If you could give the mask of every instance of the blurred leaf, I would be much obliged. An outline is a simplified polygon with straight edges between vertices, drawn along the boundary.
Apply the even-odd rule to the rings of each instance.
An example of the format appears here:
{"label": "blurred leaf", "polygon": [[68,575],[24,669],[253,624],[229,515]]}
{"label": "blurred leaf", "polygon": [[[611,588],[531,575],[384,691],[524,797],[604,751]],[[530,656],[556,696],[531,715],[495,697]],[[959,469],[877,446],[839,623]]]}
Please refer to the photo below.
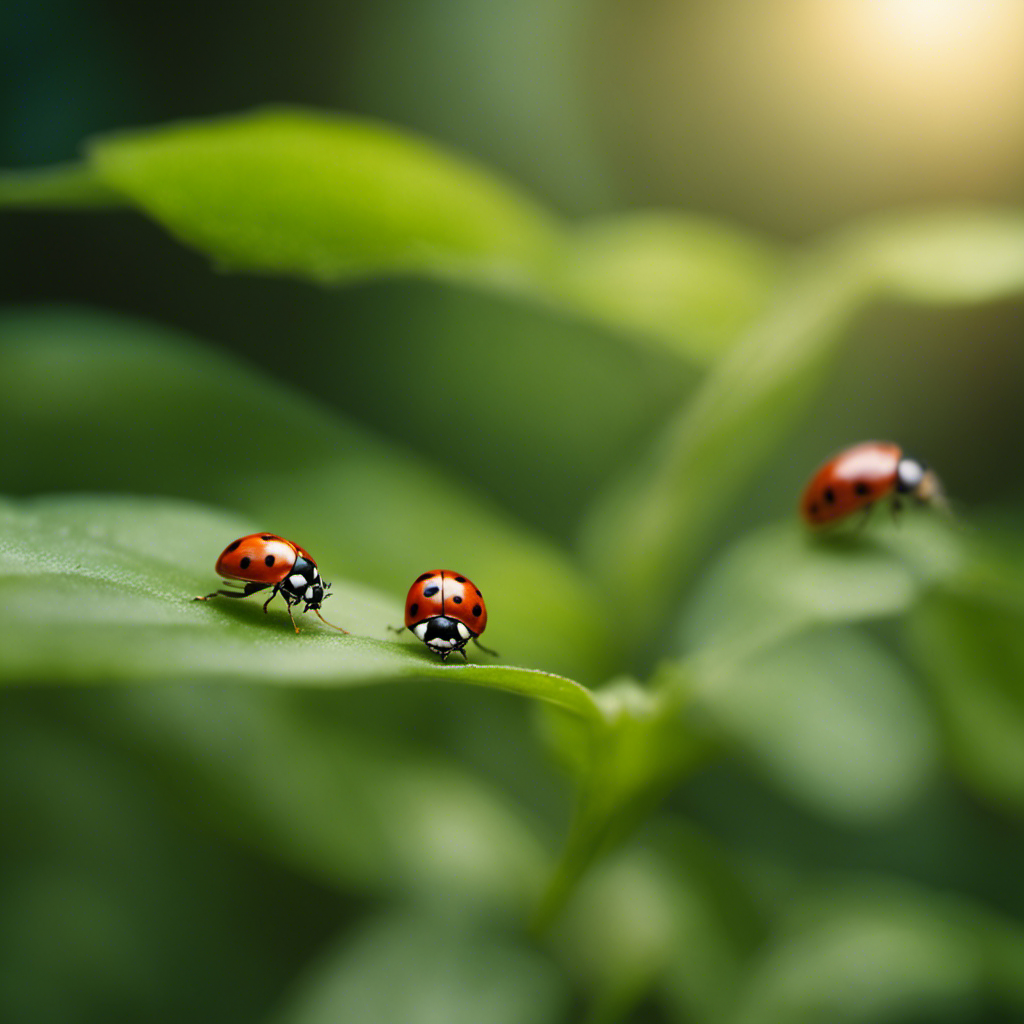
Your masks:
{"label": "blurred leaf", "polygon": [[563,286],[568,300],[590,315],[601,315],[611,324],[633,329],[674,353],[683,353],[699,365],[713,361],[766,306],[780,276],[781,253],[753,235],[710,221],[661,211],[645,211],[584,225],[574,237]]}
{"label": "blurred leaf", "polygon": [[124,201],[118,192],[110,188],[99,179],[91,168],[85,165],[68,165],[21,172],[15,171],[0,172],[0,205],[15,207],[107,207],[123,205]]}
{"label": "blurred leaf", "polygon": [[952,209],[888,215],[869,222],[848,232],[848,244],[855,250],[860,248],[873,269],[879,288],[901,298],[931,304],[982,303],[1024,291],[1024,211],[1013,208]]}
{"label": "blurred leaf", "polygon": [[682,619],[680,630],[683,650],[712,651],[715,658],[746,657],[758,648],[813,626],[896,616],[911,609],[938,583],[953,576],[966,562],[961,538],[950,524],[925,511],[912,510],[897,523],[874,522],[869,530],[812,534],[794,519],[750,533],[728,549],[709,571]]}
{"label": "blurred leaf", "polygon": [[391,913],[371,921],[360,932],[329,950],[296,990],[290,1005],[272,1018],[275,1024],[463,1024],[543,1024],[559,1020],[567,997],[551,963],[509,938],[443,918],[409,913]]}
{"label": "blurred leaf", "polygon": [[204,252],[226,270],[293,275],[328,284],[381,275],[416,274],[509,290],[549,307],[567,308],[620,330],[638,330],[661,340],[661,348],[706,363],[763,307],[776,278],[776,254],[766,243],[724,225],[650,212],[598,225],[571,240],[556,218],[496,176],[418,137],[386,124],[294,108],[272,107],[234,116],[123,132],[91,142],[84,166],[0,174],[0,206],[130,204],[148,214],[181,241]]}
{"label": "blurred leaf", "polygon": [[939,707],[951,753],[961,774],[987,796],[1019,813],[1024,812],[1024,588],[1021,584],[1021,565],[1008,556],[990,564],[972,567],[974,571],[933,596],[912,616],[909,633],[914,652],[922,666]]}
{"label": "blurred leaf", "polygon": [[827,250],[808,259],[809,266],[784,289],[768,312],[709,374],[692,400],[670,421],[658,445],[597,501],[583,527],[582,544],[592,566],[607,578],[606,586],[617,595],[624,630],[641,648],[661,622],[654,609],[668,602],[696,561],[728,502],[766,457],[776,447],[820,383],[842,328],[861,301],[865,284],[863,266]]}
{"label": "blurred leaf", "polygon": [[[0,834],[0,1020],[87,1024],[112,1017],[160,1022],[261,1017],[297,961],[316,943],[320,927],[316,916],[329,900],[317,889],[315,914],[308,913],[314,896],[281,872],[274,872],[166,810],[158,788],[114,748],[48,714],[48,704],[8,690],[0,698],[0,814],[5,825]],[[285,915],[297,932],[284,941],[272,925]],[[287,903],[287,916],[276,908]]]}
{"label": "blurred leaf", "polygon": [[544,212],[489,174],[408,133],[379,123],[288,108],[270,108],[239,116],[158,127],[101,138],[89,146],[89,162],[101,181],[139,206],[182,241],[201,249],[229,269],[292,274],[330,283],[374,274],[414,272],[502,282],[530,280],[544,267],[558,241],[555,227]]}
{"label": "blurred leaf", "polygon": [[592,993],[591,1021],[618,1021],[658,983],[664,988],[669,1002],[680,1009],[681,1019],[700,1021],[723,1020],[742,975],[744,962],[760,934],[761,924],[739,878],[730,870],[723,850],[690,828],[679,826],[665,827],[664,821],[594,868],[571,899],[554,935],[559,953]]}
{"label": "blurred leaf", "polygon": [[703,386],[668,424],[659,445],[614,483],[596,503],[580,537],[591,564],[608,577],[607,586],[620,596],[620,608],[637,610],[629,630],[641,647],[659,622],[649,609],[667,603],[680,590],[731,500],[785,436],[817,392],[836,346],[852,317],[872,299],[887,292],[918,301],[947,302],[983,301],[1024,291],[1024,215],[1016,210],[956,213],[945,211],[870,222],[835,238],[804,257],[799,271],[780,291],[768,310],[708,376]]}
{"label": "blurred leaf", "polygon": [[714,650],[688,664],[694,680],[692,697],[695,715],[703,712],[714,726],[752,758],[757,768],[788,794],[825,816],[861,824],[893,814],[918,795],[935,772],[939,744],[928,712],[902,666],[866,636],[848,628],[810,629],[741,658]]}
{"label": "blurred leaf", "polygon": [[[706,761],[711,745],[684,720],[682,688],[657,675],[646,689],[630,679],[619,679],[592,694],[602,708],[603,720],[599,728],[586,728],[562,713],[549,714],[544,718],[552,748],[575,775],[578,785],[577,805],[563,853],[535,917],[535,927],[542,930],[551,922],[594,859],[626,835],[669,787]],[[675,683],[675,669],[670,676]]]}
{"label": "blurred leaf", "polygon": [[[412,579],[427,568],[453,567],[476,581],[487,598],[491,621],[486,639],[508,660],[539,666],[594,683],[607,676],[617,635],[605,628],[604,609],[568,557],[447,475],[448,448],[439,448],[437,465],[426,464],[382,442],[237,361],[212,352],[184,336],[127,319],[83,313],[15,313],[0,319],[0,435],[6,437],[0,491],[23,493],[58,490],[125,491],[185,497],[244,511],[247,524],[291,537],[312,553],[328,580],[341,576],[391,593],[394,608],[385,621],[400,625],[402,602]],[[213,589],[212,564],[229,537],[213,535],[195,554],[209,567],[188,588]],[[444,511],[441,520],[423,514],[424,503]],[[523,599],[523,579],[530,580],[529,600]]]}
{"label": "blurred leaf", "polygon": [[405,678],[440,678],[500,689],[549,701],[595,722],[601,714],[589,692],[569,680],[551,674],[504,666],[442,663],[421,644],[383,640],[389,618],[401,617],[401,607],[364,588],[333,579],[333,613],[354,636],[345,637],[312,619],[303,636],[296,637],[279,610],[273,619],[265,619],[257,601],[200,604],[191,599],[216,582],[207,566],[210,555],[232,537],[254,531],[253,525],[193,506],[148,500],[87,497],[33,501],[22,512],[9,503],[0,504],[0,591],[8,594],[12,610],[0,620],[0,679],[8,682],[191,679],[333,685],[348,685]]}
{"label": "blurred leaf", "polygon": [[741,992],[739,1012],[729,1019],[735,1024],[790,1024],[794,1021],[826,1021],[830,1024],[976,1020],[992,998],[1020,1006],[1020,984],[1007,983],[1004,968],[1024,953],[1024,935],[970,903],[895,882],[834,883],[799,903],[774,947],[769,948]]}
{"label": "blurred leaf", "polygon": [[547,857],[532,833],[508,803],[457,765],[417,748],[411,737],[366,736],[346,720],[345,709],[310,691],[215,686],[118,689],[72,711],[85,723],[156,777],[188,815],[320,881],[345,891],[414,894],[423,901],[440,905],[452,900],[520,918],[535,900],[548,866]]}

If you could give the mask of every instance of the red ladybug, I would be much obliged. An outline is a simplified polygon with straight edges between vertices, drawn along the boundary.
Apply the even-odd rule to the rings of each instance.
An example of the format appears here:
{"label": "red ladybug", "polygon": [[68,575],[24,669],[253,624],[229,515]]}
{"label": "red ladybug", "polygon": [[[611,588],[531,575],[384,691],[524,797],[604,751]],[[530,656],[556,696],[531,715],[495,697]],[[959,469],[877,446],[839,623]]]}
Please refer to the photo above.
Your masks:
{"label": "red ladybug", "polygon": [[942,492],[937,476],[920,461],[905,455],[899,446],[891,442],[871,441],[853,446],[839,453],[818,469],[805,490],[800,505],[801,515],[808,525],[816,527],[834,523],[861,509],[869,510],[879,499],[891,498],[893,510],[898,511],[902,504],[901,497],[908,496],[919,503],[942,502]]}
{"label": "red ladybug", "polygon": [[[444,660],[456,650],[466,659],[464,648],[470,639],[475,640],[484,631],[487,621],[487,609],[480,590],[466,577],[449,570],[436,570],[421,574],[411,586],[406,599],[405,626]],[[478,644],[484,650],[491,654],[496,653]]]}
{"label": "red ladybug", "polygon": [[286,607],[296,633],[300,631],[292,615],[292,605],[305,602],[304,611],[314,611],[322,621],[343,633],[347,631],[324,620],[319,610],[331,585],[322,580],[316,563],[308,553],[295,543],[270,533],[256,533],[235,540],[226,547],[217,560],[215,571],[224,579],[246,581],[241,590],[218,590],[194,600],[209,600],[217,596],[240,598],[274,587],[263,607],[265,613],[271,600],[280,592],[286,603]]}

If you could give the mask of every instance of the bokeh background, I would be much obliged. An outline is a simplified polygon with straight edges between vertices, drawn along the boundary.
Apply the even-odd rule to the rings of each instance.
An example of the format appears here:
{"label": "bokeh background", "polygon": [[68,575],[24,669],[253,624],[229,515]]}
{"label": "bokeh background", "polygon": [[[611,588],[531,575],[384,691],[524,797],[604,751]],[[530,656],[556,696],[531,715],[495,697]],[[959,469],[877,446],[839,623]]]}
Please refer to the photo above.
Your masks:
{"label": "bokeh background", "polygon": [[[853,824],[804,807],[728,756],[671,796],[660,834],[639,849],[604,870],[558,940],[531,940],[502,922],[481,947],[474,901],[335,883],[274,855],[219,819],[216,785],[201,816],[180,791],[203,787],[159,740],[179,715],[237,716],[215,692],[201,710],[176,708],[174,696],[129,709],[99,689],[91,693],[14,691],[4,696],[4,879],[0,907],[0,1019],[7,1021],[189,1020],[521,1022],[596,1019],[786,1021],[785,1012],[743,1006],[726,1019],[713,999],[693,997],[688,953],[727,939],[665,900],[654,880],[675,848],[691,872],[674,897],[682,904],[716,894],[736,963],[706,968],[726,988],[770,977],[875,989],[882,954],[853,969],[862,947],[919,957],[928,999],[852,999],[838,1017],[810,998],[807,1020],[1017,1020],[1021,1011],[971,987],[978,976],[1002,971],[1011,989],[1021,960],[959,962],[952,933],[984,933],[970,914],[1024,915],[1019,815],[967,788],[949,769],[895,815]],[[14,0],[0,12],[0,164],[25,168],[77,159],[84,138],[109,130],[286,102],[384,119],[454,148],[505,175],[569,221],[649,207],[679,211],[755,238],[771,256],[793,259],[879,213],[937,206],[1024,205],[1024,6],[1014,0],[591,0],[306,2],[265,10],[230,3],[158,5]],[[578,319],[453,284],[396,279],[336,288],[219,272],[137,212],[4,212],[0,226],[6,258],[0,292],[8,305],[80,307],[143,318],[202,339],[463,479],[539,534],[571,545],[587,502],[629,464],[697,385],[702,368]],[[854,322],[825,388],[722,523],[704,561],[739,534],[790,514],[807,470],[844,443],[889,436],[938,467],[955,504],[973,524],[994,524],[1017,550],[1024,511],[1022,302],[1008,299],[949,307],[880,300]],[[260,723],[324,714],[400,760],[410,743],[432,768],[455,763],[525,814],[554,847],[568,815],[570,784],[545,751],[530,709],[508,698],[402,685],[392,690],[320,694],[299,708],[247,696]],[[88,473],[43,450],[0,479],[9,496],[89,488]],[[615,900],[629,904],[637,966],[612,979],[585,938],[622,919]],[[808,873],[820,891],[801,904],[783,937],[745,906]],[[488,424],[441,439],[423,428],[423,394],[442,394],[454,421]],[[288,431],[269,408],[253,433]],[[922,951],[920,921],[948,929]],[[421,993],[409,1002],[381,998],[395,988]],[[181,447],[201,450],[200,425]],[[369,773],[389,757],[366,753]]]}

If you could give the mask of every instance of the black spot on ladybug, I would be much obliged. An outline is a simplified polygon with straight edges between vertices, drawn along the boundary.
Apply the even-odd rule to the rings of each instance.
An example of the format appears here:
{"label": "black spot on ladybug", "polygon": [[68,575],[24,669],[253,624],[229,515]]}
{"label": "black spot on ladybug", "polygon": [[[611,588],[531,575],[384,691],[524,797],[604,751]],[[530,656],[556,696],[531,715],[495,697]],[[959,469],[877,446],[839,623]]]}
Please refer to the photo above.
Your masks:
{"label": "black spot on ladybug", "polygon": [[418,603],[414,603],[409,606],[409,616],[414,618],[418,612]]}
{"label": "black spot on ladybug", "polygon": [[415,582],[421,582],[432,577],[434,575],[431,571],[423,574],[417,578]]}
{"label": "black spot on ladybug", "polygon": [[273,566],[275,562],[275,556],[271,554],[266,556],[264,560],[267,567]]}
{"label": "black spot on ladybug", "polygon": [[817,515],[819,512],[819,505],[816,503],[812,503],[808,506],[808,510],[811,515]]}
{"label": "black spot on ladybug", "polygon": [[241,539],[238,539],[230,544],[226,549],[227,552],[233,552],[239,547],[241,543]]}
{"label": "black spot on ladybug", "polygon": [[435,585],[434,586],[428,587],[423,591],[423,597],[431,597],[437,594],[440,588]]}
{"label": "black spot on ladybug", "polygon": [[463,602],[463,598],[460,596],[454,596],[453,598],[453,602],[457,604],[461,604]]}
{"label": "black spot on ladybug", "polygon": [[836,499],[835,491],[831,486],[824,488],[823,494],[824,500],[829,504],[834,504]]}
{"label": "black spot on ladybug", "polygon": [[261,535],[261,539],[265,541],[276,539],[275,535],[265,534],[266,535]]}
{"label": "black spot on ladybug", "polygon": [[474,588],[477,596],[482,598],[482,594],[479,590],[479,589]]}
{"label": "black spot on ladybug", "polygon": [[240,559],[240,566],[242,569],[246,569],[250,566],[251,562],[251,557],[245,556]]}
{"label": "black spot on ladybug", "polygon": [[871,485],[864,481],[857,481],[854,485],[854,489],[855,493],[861,496],[871,495],[872,489]]}
{"label": "black spot on ladybug", "polygon": [[473,606],[472,612],[474,616],[479,616],[482,611],[482,607],[479,603]]}
{"label": "black spot on ladybug", "polygon": [[467,582],[466,581],[465,577],[460,576],[456,576],[458,577],[455,577],[456,582],[463,583]]}

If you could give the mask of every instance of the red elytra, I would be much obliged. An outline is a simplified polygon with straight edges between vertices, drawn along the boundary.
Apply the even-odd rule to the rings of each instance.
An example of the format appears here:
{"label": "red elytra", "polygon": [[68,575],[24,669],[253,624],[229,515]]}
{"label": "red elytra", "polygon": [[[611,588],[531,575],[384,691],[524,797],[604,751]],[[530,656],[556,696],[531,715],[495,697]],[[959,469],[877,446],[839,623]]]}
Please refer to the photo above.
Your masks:
{"label": "red elytra", "polygon": [[487,624],[487,609],[480,590],[466,577],[449,570],[433,570],[418,577],[411,586],[406,599],[405,625],[409,628],[429,618],[441,616],[461,622],[476,636],[482,634]]}
{"label": "red elytra", "polygon": [[869,441],[852,446],[837,454],[818,469],[804,491],[800,504],[801,516],[809,526],[823,526],[840,521],[858,510],[867,509],[881,499],[892,498],[895,507],[899,508],[899,495],[906,495],[921,503],[940,501],[941,493],[937,477],[919,461],[905,455],[898,444],[882,441]]}
{"label": "red elytra", "polygon": [[215,569],[218,575],[228,579],[237,579],[272,584],[278,583],[287,578],[299,554],[315,566],[314,560],[300,546],[277,535],[266,533],[258,533],[239,538],[227,546],[218,558]]}
{"label": "red elytra", "polygon": [[445,660],[453,653],[460,652],[465,660],[465,646],[471,640],[490,654],[496,653],[480,645],[477,638],[487,626],[487,610],[482,594],[473,582],[461,574],[448,570],[433,570],[422,574],[414,581],[407,595],[405,606],[405,626],[431,650]]}

